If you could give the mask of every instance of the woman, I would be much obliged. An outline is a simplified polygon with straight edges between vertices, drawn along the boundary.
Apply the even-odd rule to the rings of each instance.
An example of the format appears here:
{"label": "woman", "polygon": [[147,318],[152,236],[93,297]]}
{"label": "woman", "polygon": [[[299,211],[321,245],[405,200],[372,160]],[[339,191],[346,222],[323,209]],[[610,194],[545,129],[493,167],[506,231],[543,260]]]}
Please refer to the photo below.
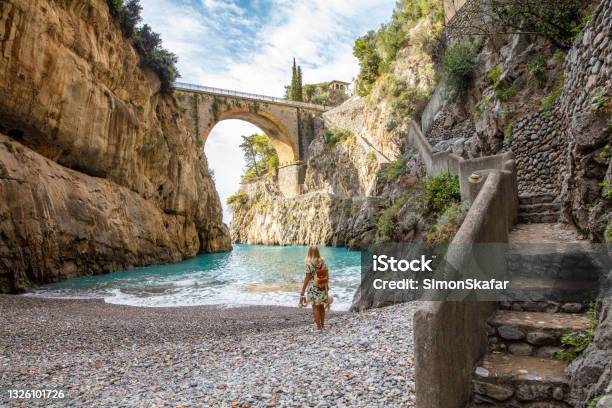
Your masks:
{"label": "woman", "polygon": [[[328,305],[328,272],[327,267],[316,246],[309,246],[308,255],[305,260],[306,273],[304,279],[303,285],[300,294],[300,305],[304,306],[308,303],[312,304],[314,321],[318,330],[324,330],[325,309]],[[304,296],[307,290],[307,297]]]}

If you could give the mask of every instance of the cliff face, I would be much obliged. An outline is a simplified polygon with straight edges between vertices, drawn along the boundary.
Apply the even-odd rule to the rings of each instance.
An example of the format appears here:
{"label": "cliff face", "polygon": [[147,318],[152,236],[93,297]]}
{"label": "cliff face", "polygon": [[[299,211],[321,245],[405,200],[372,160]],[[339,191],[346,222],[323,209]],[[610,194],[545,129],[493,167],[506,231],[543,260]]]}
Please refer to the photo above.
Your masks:
{"label": "cliff face", "polygon": [[[110,18],[105,0],[93,0],[85,3],[79,0],[9,0],[0,4],[0,131],[22,145],[24,166],[33,150],[60,165],[92,177],[74,177],[73,184],[85,183],[81,191],[90,191],[89,187],[98,182],[133,194],[132,199],[159,219],[157,235],[174,234],[179,223],[190,238],[180,239],[168,248],[169,253],[156,255],[141,242],[129,247],[136,256],[134,262],[119,264],[104,256],[75,275],[119,269],[128,264],[134,266],[180,259],[204,251],[208,252],[230,250],[228,231],[221,221],[221,208],[202,150],[195,147],[194,137],[185,128],[172,97],[159,94],[159,81],[153,73],[140,67],[138,55]],[[22,286],[63,278],[54,261],[35,267],[27,261],[16,264],[2,257],[2,270],[17,268],[15,273],[42,268],[39,275],[30,274]],[[36,239],[14,243],[3,237],[3,243],[9,253],[42,250]],[[121,211],[114,216],[124,225],[138,222],[131,211]],[[103,213],[114,206],[113,197],[99,196],[96,205]],[[61,201],[70,196],[51,194],[49,199],[52,206],[75,205]],[[16,231],[24,237],[30,235],[29,225],[15,224]],[[60,224],[48,213],[40,220],[48,226]],[[16,208],[3,197],[1,201],[17,219]],[[36,200],[25,189],[15,196],[25,200]],[[57,178],[41,174],[51,189]],[[93,217],[92,208],[84,206],[80,211]],[[23,176],[27,182],[32,174],[27,167]],[[77,215],[69,211],[61,216],[69,218]],[[40,169],[60,172],[50,165]],[[157,239],[149,244],[157,246]],[[116,246],[111,238],[109,245]]]}
{"label": "cliff face", "polygon": [[357,248],[372,241],[375,235],[374,218],[384,202],[373,197],[343,197],[323,192],[308,193],[295,198],[283,198],[271,182],[257,182],[244,186],[242,190],[245,194],[242,202],[235,205],[231,226],[233,242],[273,245],[298,245],[319,244]]}
{"label": "cliff face", "polygon": [[[317,135],[308,147],[308,158],[304,184],[304,195],[287,200],[277,193],[273,182],[242,187],[243,200],[233,205],[232,236],[233,242],[292,245],[317,244],[337,245],[362,249],[375,241],[380,217],[383,211],[395,204],[406,188],[414,187],[422,175],[421,166],[417,156],[408,152],[406,135],[411,113],[417,109],[434,86],[435,80],[430,41],[425,39],[441,25],[432,12],[419,20],[407,33],[409,39],[406,46],[399,51],[397,59],[390,68],[373,86],[371,93],[367,97],[354,96],[339,106],[323,114],[326,130]],[[389,238],[413,237],[412,228],[405,235],[402,226],[399,233]],[[342,132],[349,135],[339,140],[333,140],[329,133]],[[395,177],[387,177],[389,165],[397,168]]]}

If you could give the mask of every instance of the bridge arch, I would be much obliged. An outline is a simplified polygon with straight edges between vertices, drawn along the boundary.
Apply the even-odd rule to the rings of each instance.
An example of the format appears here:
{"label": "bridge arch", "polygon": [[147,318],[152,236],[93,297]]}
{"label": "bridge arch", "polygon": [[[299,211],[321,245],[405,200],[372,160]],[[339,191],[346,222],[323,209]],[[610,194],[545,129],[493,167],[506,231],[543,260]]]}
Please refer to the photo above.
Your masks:
{"label": "bridge arch", "polygon": [[315,135],[324,128],[323,113],[327,107],[272,97],[181,83],[176,83],[174,97],[182,112],[181,116],[191,132],[199,141],[196,146],[202,147],[216,124],[227,119],[239,119],[250,123],[261,129],[269,138],[279,157],[278,186],[284,196],[291,197],[301,194],[306,168],[309,146]]}
{"label": "bridge arch", "polygon": [[266,112],[259,111],[255,112],[242,108],[233,108],[222,112],[218,113],[217,118],[209,123],[204,129],[200,137],[203,145],[205,145],[208,136],[216,124],[224,120],[231,119],[237,119],[245,121],[254,125],[262,130],[270,140],[278,155],[280,164],[284,164],[293,163],[299,161],[299,147],[287,128],[276,118]]}

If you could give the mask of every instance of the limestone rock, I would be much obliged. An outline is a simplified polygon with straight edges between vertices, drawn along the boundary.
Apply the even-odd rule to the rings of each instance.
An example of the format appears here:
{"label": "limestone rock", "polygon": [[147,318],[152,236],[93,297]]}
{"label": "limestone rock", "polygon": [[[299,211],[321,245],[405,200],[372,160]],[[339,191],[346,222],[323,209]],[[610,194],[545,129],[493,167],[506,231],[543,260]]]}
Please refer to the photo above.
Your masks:
{"label": "limestone rock", "polygon": [[[183,217],[189,231],[195,231],[196,240],[179,240],[168,248],[168,253],[155,256],[149,253],[151,248],[164,243],[137,239],[126,248],[138,259],[127,262],[110,260],[100,245],[92,245],[88,252],[90,259],[86,269],[70,272],[71,276],[119,269],[120,264],[133,265],[178,260],[201,251],[224,251],[230,249],[229,236],[221,220],[221,206],[202,150],[185,128],[173,98],[159,93],[160,82],[154,73],[141,67],[139,56],[109,14],[106,0],[92,0],[85,3],[79,0],[7,0],[0,3],[0,130],[14,140],[63,166],[96,178],[79,180],[93,185],[101,181],[112,181],[115,189],[126,188],[147,202],[147,211]],[[29,263],[10,263],[16,274],[36,278],[37,284],[63,274],[53,270],[61,260],[51,258],[59,252],[49,251],[44,264],[31,271]],[[21,247],[8,254],[8,258],[21,257],[18,252],[33,253],[41,250],[40,243],[30,238],[40,233],[34,222],[30,227],[19,226]],[[54,206],[78,207],[81,203],[64,194],[48,198]],[[96,205],[103,216],[116,205],[115,198],[98,195]],[[70,220],[70,216],[79,217],[77,210],[67,210],[62,216],[64,222],[79,225],[80,219]],[[180,234],[174,223],[162,224],[169,236]],[[112,236],[106,245],[117,247],[126,237]],[[134,214],[116,214],[124,223]],[[28,197],[19,195],[27,205],[44,206],[39,203],[27,202]],[[0,205],[10,206],[2,195]],[[24,279],[18,286],[28,285]],[[62,198],[71,202],[58,202]]]}
{"label": "limestone rock", "polygon": [[[136,193],[105,179],[91,177],[63,167],[5,136],[0,133],[0,235],[0,292],[19,292],[37,284],[62,280],[86,274],[106,273],[151,264],[177,262],[187,257],[196,255],[201,248],[196,223],[184,215],[166,213],[151,200],[146,200]],[[219,237],[212,237],[208,242],[221,242]]]}

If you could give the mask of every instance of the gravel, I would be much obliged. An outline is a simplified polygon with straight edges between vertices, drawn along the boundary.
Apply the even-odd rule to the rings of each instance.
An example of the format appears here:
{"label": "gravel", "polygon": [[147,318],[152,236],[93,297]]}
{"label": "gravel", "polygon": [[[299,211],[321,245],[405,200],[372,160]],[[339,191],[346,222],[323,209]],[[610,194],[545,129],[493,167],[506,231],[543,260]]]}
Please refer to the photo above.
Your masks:
{"label": "gravel", "polygon": [[[17,406],[182,406],[229,407],[308,406],[415,407],[412,329],[412,317],[417,304],[402,304],[355,314],[332,312],[324,332],[314,332],[309,310],[281,307],[220,308],[216,307],[145,308],[105,304],[101,301],[45,299],[0,294],[0,405]],[[9,400],[6,389],[62,389],[66,395],[65,399]]]}

